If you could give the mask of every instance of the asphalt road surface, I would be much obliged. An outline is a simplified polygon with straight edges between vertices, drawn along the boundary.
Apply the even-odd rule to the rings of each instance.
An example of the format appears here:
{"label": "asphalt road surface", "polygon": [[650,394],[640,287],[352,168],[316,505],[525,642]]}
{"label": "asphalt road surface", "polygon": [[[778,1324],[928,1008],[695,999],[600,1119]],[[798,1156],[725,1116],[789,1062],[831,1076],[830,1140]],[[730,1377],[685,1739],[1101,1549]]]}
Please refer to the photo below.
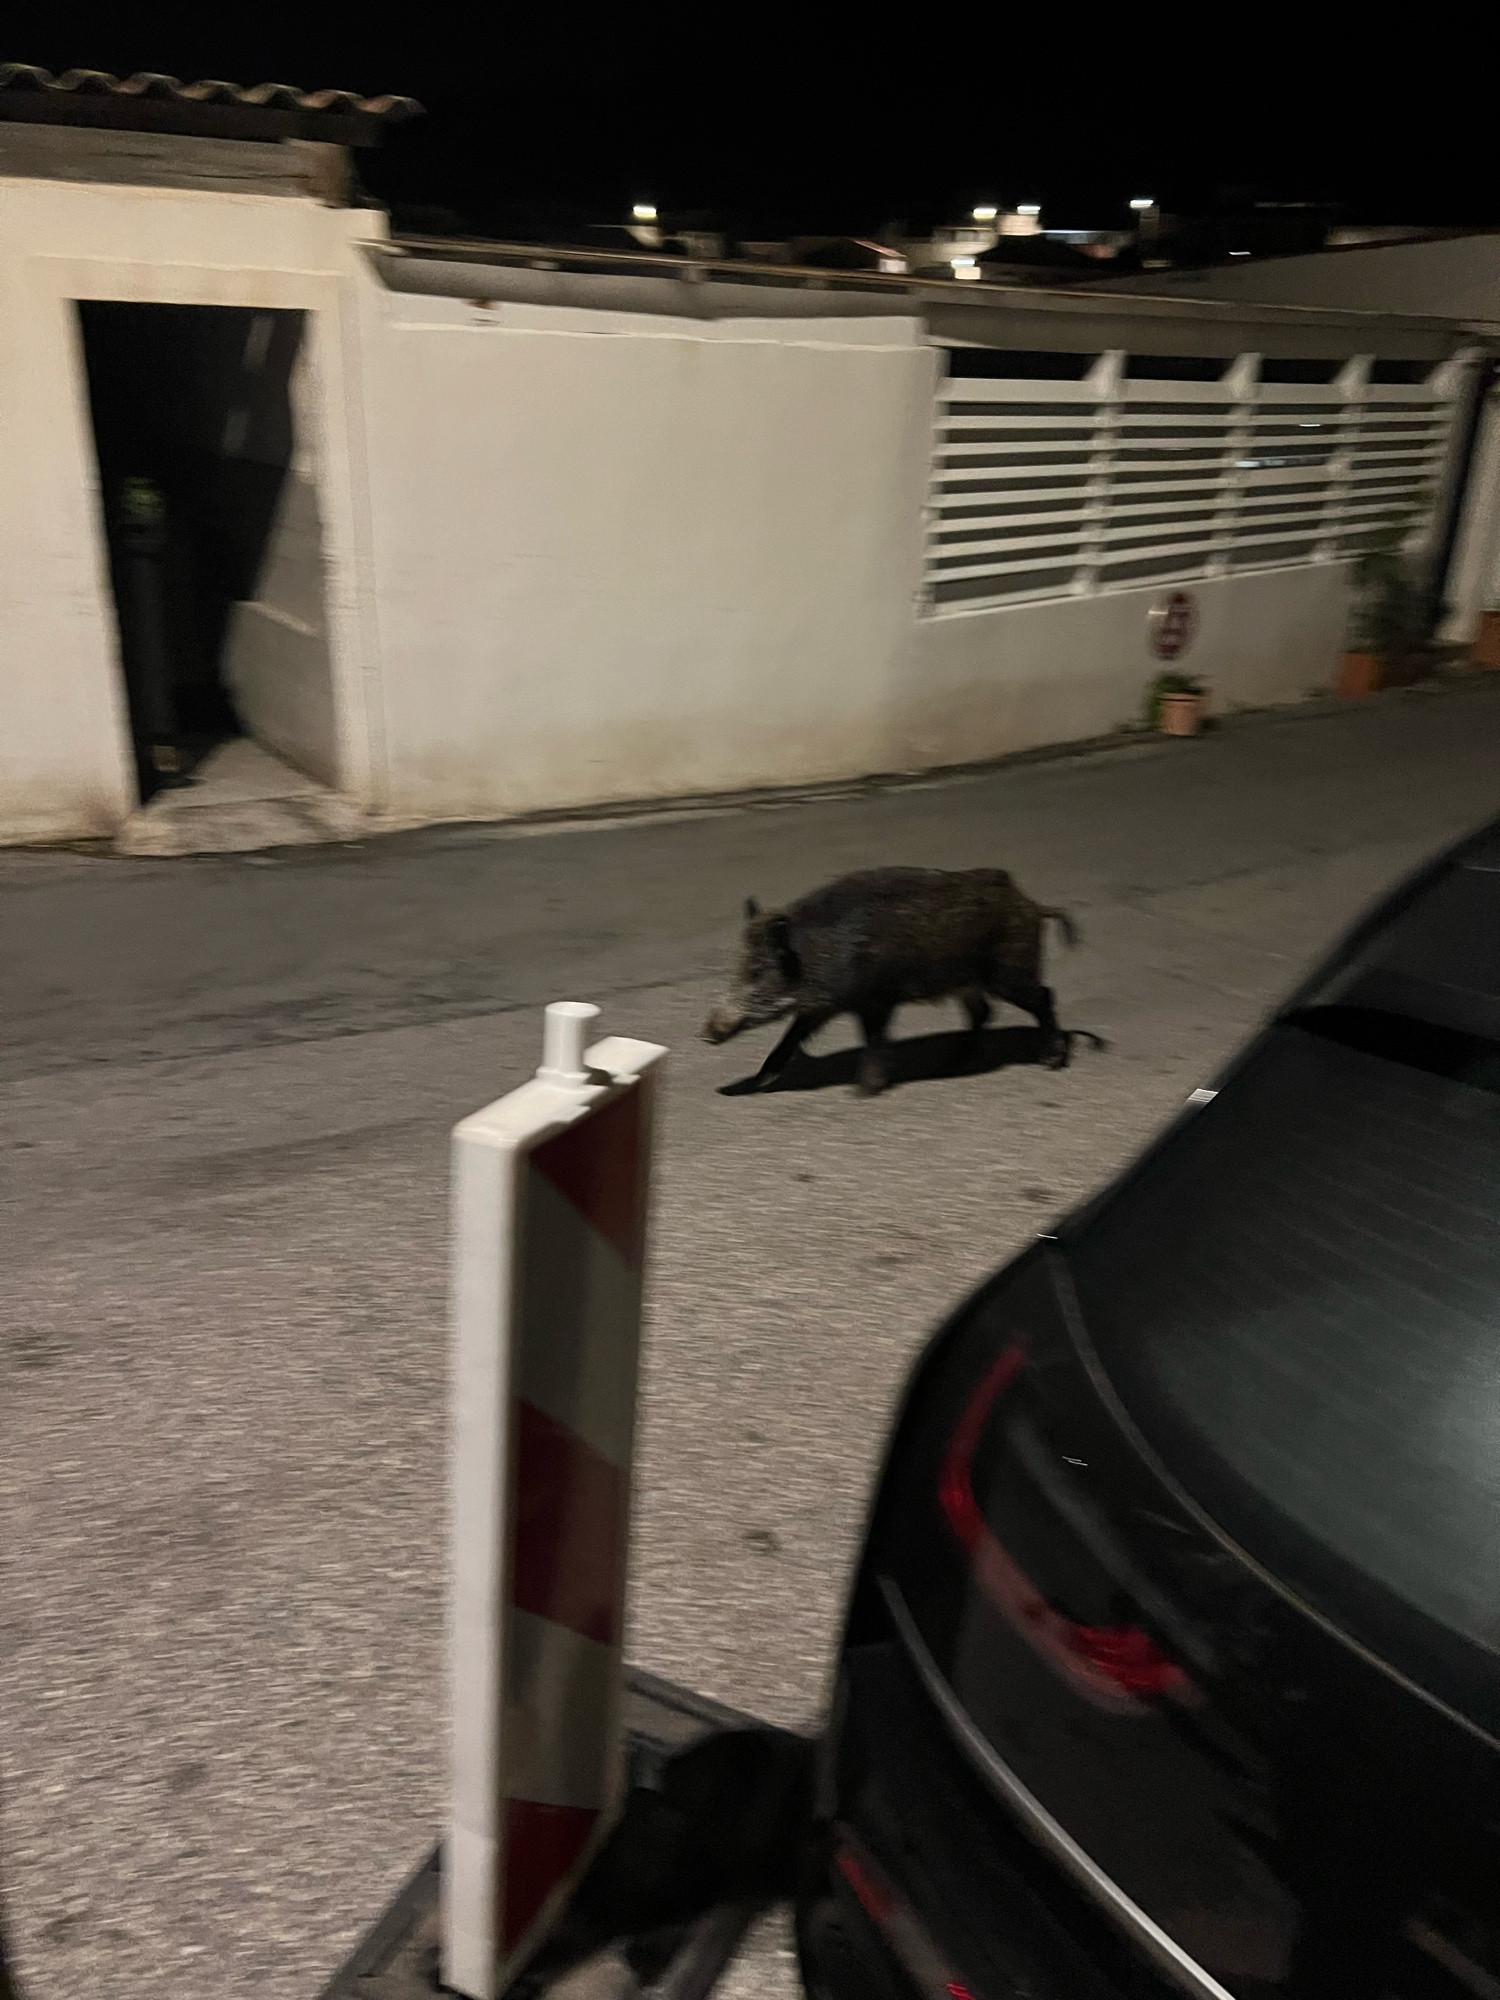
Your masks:
{"label": "asphalt road surface", "polygon": [[[926,1330],[966,1288],[1133,1152],[1362,903],[1430,849],[1500,807],[1500,684],[1241,719],[1195,742],[1152,742],[865,796],[533,835],[469,827],[272,857],[134,863],[54,853],[0,856],[0,1200],[7,1278],[0,1299],[0,1879],[30,2000],[309,2000],[433,1838],[441,1814],[445,1173],[449,1126],[535,1067],[546,999],[595,999],[609,1028],[671,1045],[644,1376],[631,1658],[742,1708],[794,1725],[818,1716],[840,1597],[889,1409]],[[1110,1038],[1060,1075],[1036,1069],[1021,1017],[990,1039],[985,1069],[953,1076],[958,1009],[902,1016],[907,1082],[873,1103],[849,1091],[851,1027],[836,1023],[774,1095],[720,1096],[764,1054],[771,1032],[714,1051],[694,1039],[731,948],[744,895],[775,902],[848,867],[886,863],[1010,866],[1027,890],[1078,915],[1085,943],[1053,960],[1064,1021]],[[793,1990],[784,1932],[772,1924],[731,1978],[738,2000]]]}

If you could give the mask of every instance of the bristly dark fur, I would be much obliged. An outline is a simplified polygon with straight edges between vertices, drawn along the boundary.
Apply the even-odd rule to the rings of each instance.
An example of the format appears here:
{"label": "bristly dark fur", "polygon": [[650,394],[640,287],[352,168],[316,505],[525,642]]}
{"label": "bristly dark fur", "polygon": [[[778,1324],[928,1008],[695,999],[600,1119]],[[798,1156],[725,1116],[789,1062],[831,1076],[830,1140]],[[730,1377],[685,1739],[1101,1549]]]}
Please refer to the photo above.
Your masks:
{"label": "bristly dark fur", "polygon": [[755,1081],[765,1084],[779,1074],[810,1034],[840,1013],[851,1012],[861,1021],[867,1044],[860,1071],[861,1089],[879,1091],[888,1080],[886,1029],[900,1005],[958,998],[976,1032],[989,1020],[993,998],[1032,1012],[1042,1033],[1042,1059],[1055,1068],[1067,1064],[1071,1036],[1058,1027],[1052,993],[1042,980],[1044,925],[1055,922],[1069,946],[1077,943],[1077,929],[1067,912],[1033,902],[1002,869],[951,871],[886,867],[843,877],[775,912],[748,903],[739,970],[733,990],[708,1019],[704,1037],[717,1043],[751,1027],[791,1016],[791,1024]]}

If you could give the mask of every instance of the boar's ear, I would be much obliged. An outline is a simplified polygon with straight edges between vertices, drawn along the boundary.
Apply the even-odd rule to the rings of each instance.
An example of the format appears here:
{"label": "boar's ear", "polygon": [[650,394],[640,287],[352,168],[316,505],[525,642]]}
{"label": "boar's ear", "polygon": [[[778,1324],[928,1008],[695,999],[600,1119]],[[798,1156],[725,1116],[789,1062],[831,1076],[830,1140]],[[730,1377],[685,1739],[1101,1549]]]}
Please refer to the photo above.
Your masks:
{"label": "boar's ear", "polygon": [[744,913],[747,920],[754,920],[759,914],[759,905],[754,897],[747,897],[744,907]]}
{"label": "boar's ear", "polygon": [[783,974],[790,985],[800,981],[801,969],[800,961],[791,941],[790,924],[786,914],[777,912],[767,919],[766,936],[777,956]]}

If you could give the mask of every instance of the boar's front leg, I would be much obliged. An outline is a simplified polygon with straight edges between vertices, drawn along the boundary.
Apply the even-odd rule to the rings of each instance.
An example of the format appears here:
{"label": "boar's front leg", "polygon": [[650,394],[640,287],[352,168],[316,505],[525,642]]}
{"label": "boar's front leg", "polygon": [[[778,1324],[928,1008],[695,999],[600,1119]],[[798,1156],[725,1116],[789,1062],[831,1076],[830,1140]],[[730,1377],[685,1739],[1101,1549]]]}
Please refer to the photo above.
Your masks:
{"label": "boar's front leg", "polygon": [[886,1034],[894,1008],[883,1005],[867,1005],[858,1011],[866,1042],[859,1061],[856,1089],[863,1095],[874,1095],[886,1090],[890,1081],[890,1045]]}
{"label": "boar's front leg", "polygon": [[962,989],[959,996],[969,1022],[970,1031],[974,1035],[979,1035],[992,1018],[992,1009],[989,1001],[982,989],[976,985]]}
{"label": "boar's front leg", "polygon": [[832,1018],[832,1010],[819,1009],[799,1012],[766,1058],[753,1080],[753,1086],[758,1089],[766,1087],[781,1074],[801,1048],[804,1041]]}

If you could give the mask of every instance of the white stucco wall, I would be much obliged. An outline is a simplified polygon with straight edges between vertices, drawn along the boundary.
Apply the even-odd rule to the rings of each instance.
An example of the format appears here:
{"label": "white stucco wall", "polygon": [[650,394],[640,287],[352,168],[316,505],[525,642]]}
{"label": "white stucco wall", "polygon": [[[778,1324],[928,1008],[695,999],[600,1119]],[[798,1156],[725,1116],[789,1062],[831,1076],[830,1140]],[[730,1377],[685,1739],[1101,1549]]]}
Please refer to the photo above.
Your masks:
{"label": "white stucco wall", "polygon": [[242,724],[256,740],[327,785],[338,784],[340,763],[325,584],[326,568],[319,502],[317,441],[322,430],[317,382],[305,339],[291,374],[294,451],[279,498],[254,599],[234,606],[226,639],[222,672]]}
{"label": "white stucco wall", "polygon": [[790,782],[878,768],[918,583],[934,360],[914,321],[696,322],[391,295],[381,300],[381,334],[366,334],[372,514],[392,810],[490,815],[595,801]]}
{"label": "white stucco wall", "polygon": [[325,543],[330,653],[338,722],[340,780],[356,796],[368,795],[373,758],[365,696],[369,672],[357,506],[359,427],[350,423],[349,368],[357,366],[357,316],[349,310],[358,280],[358,238],[384,234],[384,218],[372,212],[330,209],[310,199],[9,178],[0,180],[0,775],[0,840],[67,838],[111,832],[135,803],[124,696],[98,512],[97,476],[75,302],[80,299],[294,308],[309,313],[309,360],[319,383],[320,430],[314,443]]}
{"label": "white stucco wall", "polygon": [[[916,613],[937,357],[913,320],[707,323],[389,294],[376,300],[365,336],[374,549],[390,809],[399,817],[494,815],[932,767],[1097,735],[1139,718],[1145,684],[1160,667],[1147,650],[1147,611],[1162,587],[933,617]],[[1202,623],[1191,655],[1221,708],[1295,699],[1335,677],[1348,607],[1347,568],[1333,565],[1195,582]]]}
{"label": "white stucco wall", "polygon": [[1468,490],[1445,594],[1452,609],[1443,636],[1465,641],[1474,639],[1484,611],[1500,609],[1500,390],[1491,390],[1481,414],[1469,476]]}
{"label": "white stucco wall", "polygon": [[[0,837],[12,839],[99,835],[110,831],[128,808],[134,781],[127,768],[125,706],[108,611],[108,587],[92,517],[92,455],[81,391],[81,367],[76,322],[57,299],[34,295],[28,271],[0,259],[0,651]],[[0,194],[0,228],[6,199]]]}
{"label": "white stucco wall", "polygon": [[[1046,744],[1086,739],[1140,721],[1147,684],[1163,669],[1149,648],[1149,612],[1165,587],[1150,588],[928,618],[917,626],[891,714],[893,761],[897,768],[918,769],[993,757]],[[1339,666],[1348,614],[1348,567],[1334,564],[1197,580],[1181,585],[1195,600],[1199,621],[1190,649],[1175,665],[1206,680],[1210,710],[1221,712],[1294,700],[1331,684]]]}

